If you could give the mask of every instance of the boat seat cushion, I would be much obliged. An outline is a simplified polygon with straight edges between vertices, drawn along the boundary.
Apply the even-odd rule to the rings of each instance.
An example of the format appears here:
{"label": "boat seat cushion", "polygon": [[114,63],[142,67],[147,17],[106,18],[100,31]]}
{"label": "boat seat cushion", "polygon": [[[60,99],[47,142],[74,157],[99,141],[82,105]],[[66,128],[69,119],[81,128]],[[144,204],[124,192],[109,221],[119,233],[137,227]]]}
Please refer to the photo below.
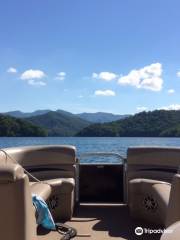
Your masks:
{"label": "boat seat cushion", "polygon": [[165,225],[165,223],[167,212],[171,187],[171,184],[170,184],[166,182],[149,179],[137,178],[139,179],[134,179],[129,181],[129,203],[131,216],[135,218],[139,218],[148,221],[146,222],[151,222],[159,224]]}
{"label": "boat seat cushion", "polygon": [[50,197],[51,193],[55,191],[55,190],[58,191],[59,195],[61,193],[69,193],[73,191],[75,184],[75,182],[73,178],[57,178],[59,179],[55,179],[47,180],[43,182],[30,182],[31,192],[34,194],[36,194],[44,199],[45,201]]}
{"label": "boat seat cushion", "polygon": [[52,190],[50,185],[46,184],[47,183],[32,182],[30,183],[31,193],[34,194],[35,194],[39,196],[45,200],[46,201],[50,196]]}
{"label": "boat seat cushion", "polygon": [[51,185],[52,188],[58,188],[58,192],[61,193],[69,193],[73,191],[75,186],[75,180],[72,178],[57,178],[55,179],[51,179],[46,181],[47,183]]}

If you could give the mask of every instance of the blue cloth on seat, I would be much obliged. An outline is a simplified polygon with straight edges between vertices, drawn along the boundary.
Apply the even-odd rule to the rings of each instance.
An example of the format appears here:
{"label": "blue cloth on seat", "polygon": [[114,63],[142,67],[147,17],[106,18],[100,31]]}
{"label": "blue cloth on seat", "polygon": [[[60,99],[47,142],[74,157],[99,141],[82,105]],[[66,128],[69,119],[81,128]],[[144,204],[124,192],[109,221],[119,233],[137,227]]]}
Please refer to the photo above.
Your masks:
{"label": "blue cloth on seat", "polygon": [[32,200],[37,212],[37,216],[36,221],[38,225],[42,225],[45,228],[51,230],[55,230],[56,228],[54,221],[47,205],[45,201],[40,197],[35,194],[32,194]]}

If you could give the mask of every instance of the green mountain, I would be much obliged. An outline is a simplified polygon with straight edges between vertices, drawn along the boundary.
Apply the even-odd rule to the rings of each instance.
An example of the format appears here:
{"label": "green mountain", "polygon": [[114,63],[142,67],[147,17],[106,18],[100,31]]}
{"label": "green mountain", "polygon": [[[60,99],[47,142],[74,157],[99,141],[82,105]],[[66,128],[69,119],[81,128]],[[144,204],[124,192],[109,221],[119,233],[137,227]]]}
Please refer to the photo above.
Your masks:
{"label": "green mountain", "polygon": [[84,119],[93,123],[102,123],[116,121],[122,119],[123,119],[129,116],[130,115],[121,115],[109,113],[101,112],[97,112],[95,113],[83,113],[77,114],[80,118]]}
{"label": "green mountain", "polygon": [[[62,110],[56,110],[56,112],[60,113],[67,116],[75,116],[85,120],[89,122],[96,123],[101,123],[110,122],[125,118],[129,116],[130,115],[123,115],[108,113],[103,112],[89,113],[85,113],[73,114],[69,112]],[[33,112],[24,112],[18,110],[16,111],[5,112],[3,113],[2,114],[18,118],[27,118],[45,114],[49,112],[51,112],[51,110],[37,110]]]}
{"label": "green mountain", "polygon": [[122,120],[115,121],[110,123],[98,124],[94,124],[87,127],[81,130],[76,136],[101,136],[99,137],[107,136],[140,137],[174,137],[172,136],[180,137],[180,111],[173,111],[157,110],[150,112],[142,112],[134,115]]}
{"label": "green mountain", "polygon": [[45,130],[40,127],[36,126],[33,124],[25,120],[12,117],[8,116],[3,116],[5,115],[0,114],[0,136],[17,137],[23,137],[21,136],[28,137],[26,136],[30,137],[36,136],[34,137],[41,136],[47,136],[47,134],[46,130]]}
{"label": "green mountain", "polygon": [[74,136],[78,132],[89,125],[91,124],[89,122],[78,117],[73,114],[58,110],[60,111],[49,111],[49,112],[45,114],[32,117],[25,119],[27,120],[33,124],[34,124],[47,130],[48,134],[48,136]]}
{"label": "green mountain", "polygon": [[4,115],[6,115],[18,118],[26,118],[40,115],[44,114],[50,111],[51,110],[37,110],[33,112],[24,112],[17,110],[18,111],[13,111],[1,113]]}

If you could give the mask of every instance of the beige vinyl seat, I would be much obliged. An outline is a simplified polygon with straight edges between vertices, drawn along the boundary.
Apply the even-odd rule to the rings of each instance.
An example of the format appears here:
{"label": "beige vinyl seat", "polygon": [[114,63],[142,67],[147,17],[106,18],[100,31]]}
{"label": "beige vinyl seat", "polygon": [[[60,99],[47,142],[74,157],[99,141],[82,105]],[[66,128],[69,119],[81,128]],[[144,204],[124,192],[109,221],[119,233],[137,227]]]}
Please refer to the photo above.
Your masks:
{"label": "beige vinyl seat", "polygon": [[[32,202],[32,194],[35,194],[43,198],[47,203],[55,221],[60,220],[70,220],[72,216],[75,202],[76,174],[76,165],[75,148],[68,146],[39,146],[28,148],[24,147],[20,149],[12,148],[14,149],[5,149],[14,161],[9,160],[5,162],[5,155],[0,152],[0,195],[1,193],[0,202],[0,230],[2,239],[11,240],[29,240],[36,239],[37,233],[37,229],[35,215],[35,209]],[[25,173],[23,167],[29,171],[33,170],[32,174],[41,181],[36,181]],[[7,230],[11,228],[11,232]]]}
{"label": "beige vinyl seat", "polygon": [[167,183],[168,182],[157,181],[149,179],[133,179],[129,181],[129,204],[131,216],[134,218],[143,220],[144,221],[151,222],[157,224],[157,226],[162,226],[165,230],[161,237],[161,240],[180,240],[180,174],[175,174],[171,184]]}
{"label": "beige vinyl seat", "polygon": [[179,170],[178,169],[180,162],[179,154],[179,150],[175,148],[143,147],[133,147],[128,149],[127,162],[127,176],[128,198],[128,202],[130,213],[132,217],[143,221],[148,223],[152,223],[164,227],[168,227],[174,223],[180,220],[180,209],[179,205],[180,199],[180,175],[175,173]]}
{"label": "beige vinyl seat", "polygon": [[[15,162],[19,164],[28,171],[35,177],[42,182],[35,182],[34,178],[29,177],[30,181],[30,189],[32,194],[36,194],[41,197],[47,202],[55,220],[69,220],[72,216],[75,203],[75,194],[77,191],[77,169],[76,154],[76,150],[74,146],[54,145],[49,145],[45,146],[38,146],[4,149],[11,157]],[[2,159],[4,156],[2,153]]]}
{"label": "beige vinyl seat", "polygon": [[[0,164],[0,191],[1,195],[0,200],[0,211],[1,215],[0,220],[0,230],[2,239],[10,240],[30,240],[35,239],[36,233],[35,209],[32,203],[32,193],[36,194],[44,199],[49,205],[54,203],[54,206],[51,205],[50,208],[55,219],[59,219],[59,216],[64,219],[69,219],[72,214],[73,210],[73,203],[69,197],[69,194],[73,192],[74,188],[74,179],[52,179],[43,183],[39,182],[29,182],[29,178],[24,172],[23,168],[17,164],[7,163],[9,164]],[[58,196],[60,199],[54,199],[54,196]],[[55,206],[56,203],[59,206]],[[8,231],[9,228],[12,231]]]}

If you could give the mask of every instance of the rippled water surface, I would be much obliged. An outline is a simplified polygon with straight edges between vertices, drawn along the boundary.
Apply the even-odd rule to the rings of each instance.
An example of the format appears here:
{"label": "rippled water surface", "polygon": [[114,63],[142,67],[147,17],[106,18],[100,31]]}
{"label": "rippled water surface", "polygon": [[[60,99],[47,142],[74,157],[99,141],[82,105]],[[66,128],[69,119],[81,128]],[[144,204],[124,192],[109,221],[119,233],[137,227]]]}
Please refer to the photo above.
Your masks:
{"label": "rippled water surface", "polygon": [[[116,152],[126,156],[126,152],[128,147],[133,146],[171,146],[176,146],[180,147],[180,138],[134,138],[128,137],[124,138],[124,137],[120,138],[106,137],[101,138],[97,137],[88,138],[76,137],[48,137],[44,138],[38,137],[23,137],[19,138],[13,137],[15,138],[2,137],[4,138],[0,138],[0,148],[20,146],[37,145],[48,145],[59,144],[72,145],[76,146],[78,155],[88,152]],[[109,162],[117,162],[117,159],[109,158],[103,159],[105,158],[98,158],[100,159],[92,158],[87,159],[81,159],[82,162],[100,162],[104,161]]]}

